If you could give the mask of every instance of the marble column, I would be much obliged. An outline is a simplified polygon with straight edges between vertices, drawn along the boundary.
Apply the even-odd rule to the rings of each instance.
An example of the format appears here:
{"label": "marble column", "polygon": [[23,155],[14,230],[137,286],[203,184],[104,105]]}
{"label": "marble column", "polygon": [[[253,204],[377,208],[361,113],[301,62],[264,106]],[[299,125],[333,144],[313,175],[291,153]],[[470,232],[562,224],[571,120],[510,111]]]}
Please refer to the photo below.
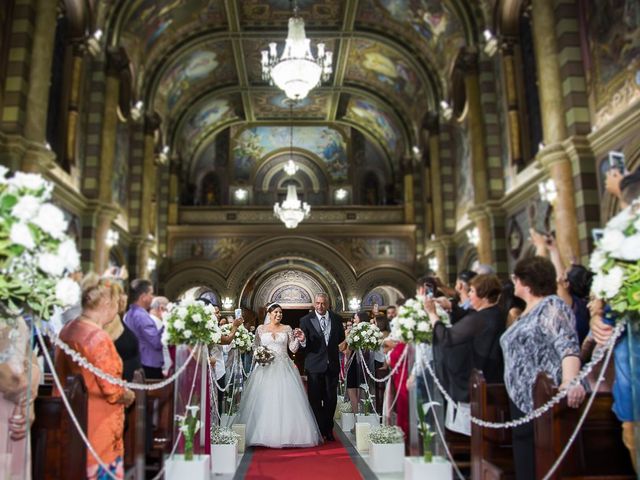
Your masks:
{"label": "marble column", "polygon": [[108,205],[100,204],[95,206],[96,210],[96,222],[94,231],[95,237],[93,256],[93,270],[99,274],[105,271],[108,265],[110,246],[106,243],[107,234],[112,225],[113,220],[116,218],[118,211],[115,207]]}
{"label": "marble column", "polygon": [[405,223],[410,224],[415,223],[414,186],[413,163],[411,155],[403,158],[403,182]]}
{"label": "marble column", "polygon": [[144,151],[142,183],[142,190],[140,210],[140,239],[138,243],[137,268],[137,276],[143,278],[148,278],[148,260],[150,257],[150,251],[153,245],[155,232],[151,232],[151,226],[152,209],[156,202],[152,202],[156,183],[155,146],[155,138],[154,133],[159,128],[160,120],[156,114],[145,117]]}
{"label": "marble column", "polygon": [[73,53],[71,63],[72,63],[71,72],[71,83],[69,93],[69,101],[67,107],[67,131],[65,152],[67,163],[71,166],[76,166],[76,145],[79,125],[80,103],[80,95],[83,77],[84,65],[85,48],[83,44],[76,43],[71,47]]}
{"label": "marble column", "polygon": [[[49,98],[49,92],[53,54],[53,49],[57,18],[57,2],[49,0],[35,0],[34,5],[36,15],[31,52],[24,137],[39,146],[46,144],[46,132]],[[43,165],[50,162],[52,158],[47,158],[46,150],[42,148],[30,148],[23,157],[22,169],[26,171],[37,172],[41,170]]]}
{"label": "marble column", "polygon": [[430,175],[431,179],[431,197],[433,225],[433,232],[438,238],[444,234],[444,227],[443,206],[440,162],[439,135],[433,130],[429,140]]}
{"label": "marble column", "polygon": [[479,263],[489,265],[493,265],[492,243],[491,220],[486,211],[482,208],[472,208],[469,212],[469,216],[474,223],[478,231],[479,239],[477,247],[478,259]]}
{"label": "marble column", "polygon": [[177,225],[178,221],[179,199],[179,182],[178,169],[177,165],[172,162],[170,166],[169,193],[168,216],[168,225]]}
{"label": "marble column", "polygon": [[540,105],[542,120],[544,149],[538,154],[538,158],[553,180],[558,193],[554,208],[556,235],[559,249],[564,263],[567,264],[573,256],[579,257],[580,253],[572,168],[569,156],[560,143],[567,138],[567,132],[564,113],[564,103],[561,74],[559,65],[553,0],[536,0],[532,5],[532,22],[538,78],[542,79],[539,88]]}
{"label": "marble column", "polygon": [[523,155],[521,137],[520,115],[519,111],[515,65],[513,46],[511,43],[507,43],[502,46],[501,52],[502,66],[504,74],[504,87],[507,104],[507,115],[509,128],[508,132],[511,164],[518,169],[523,166]]}

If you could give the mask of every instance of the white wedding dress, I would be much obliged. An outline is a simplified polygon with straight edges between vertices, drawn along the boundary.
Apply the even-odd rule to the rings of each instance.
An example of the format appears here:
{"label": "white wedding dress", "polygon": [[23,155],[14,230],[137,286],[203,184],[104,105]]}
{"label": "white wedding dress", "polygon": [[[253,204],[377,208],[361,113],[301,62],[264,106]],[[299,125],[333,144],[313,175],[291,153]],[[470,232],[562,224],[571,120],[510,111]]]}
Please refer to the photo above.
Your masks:
{"label": "white wedding dress", "polygon": [[287,353],[287,347],[294,353],[299,348],[299,342],[293,335],[291,327],[287,327],[285,331],[271,334],[261,325],[257,328],[255,344],[265,346],[274,352],[276,358],[265,367],[256,363],[244,389],[238,412],[233,423],[246,425],[246,445],[263,446],[274,448],[293,447],[311,447],[321,443],[321,435],[311,408],[301,379],[297,369]]}

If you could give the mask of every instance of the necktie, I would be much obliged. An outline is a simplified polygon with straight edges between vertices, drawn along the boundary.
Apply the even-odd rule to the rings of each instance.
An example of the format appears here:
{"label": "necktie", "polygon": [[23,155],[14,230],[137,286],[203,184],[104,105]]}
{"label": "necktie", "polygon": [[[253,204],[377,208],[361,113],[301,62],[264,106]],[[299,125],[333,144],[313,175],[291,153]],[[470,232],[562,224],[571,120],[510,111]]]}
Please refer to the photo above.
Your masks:
{"label": "necktie", "polygon": [[320,321],[321,329],[323,333],[325,338],[325,342],[328,343],[328,339],[327,324],[325,316],[321,316]]}

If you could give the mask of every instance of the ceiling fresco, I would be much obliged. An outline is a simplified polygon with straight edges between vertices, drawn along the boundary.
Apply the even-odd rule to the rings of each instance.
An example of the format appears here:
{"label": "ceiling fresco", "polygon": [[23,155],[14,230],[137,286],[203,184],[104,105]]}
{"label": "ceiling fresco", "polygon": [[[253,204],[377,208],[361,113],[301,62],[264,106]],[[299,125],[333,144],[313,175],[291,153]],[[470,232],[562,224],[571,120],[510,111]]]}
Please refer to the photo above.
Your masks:
{"label": "ceiling fresco", "polygon": [[423,84],[411,62],[397,51],[381,42],[368,39],[352,39],[344,82],[351,83],[363,83],[375,91],[378,91],[389,97],[397,97],[401,100],[406,111],[413,115],[420,106],[416,99],[425,96]]}
{"label": "ceiling fresco", "polygon": [[[187,164],[193,161],[194,153],[204,151],[224,126],[246,121],[252,128],[267,127],[277,131],[290,117],[297,126],[323,124],[326,136],[342,146],[340,152],[346,158],[346,143],[340,132],[342,120],[363,132],[388,156],[391,164],[397,163],[407,152],[423,118],[447,93],[448,72],[466,38],[463,26],[482,20],[495,0],[482,0],[482,5],[464,0],[298,0],[299,13],[304,19],[314,55],[320,40],[334,53],[333,75],[290,112],[281,91],[262,80],[260,52],[275,40],[281,53],[287,33],[287,22],[291,15],[291,2],[287,0],[113,0],[106,26],[114,31],[109,35],[111,47],[123,46],[128,54],[134,79],[134,101],[141,100],[161,116],[162,128],[170,142],[171,151]],[[328,161],[339,177],[346,169],[346,161]],[[295,146],[324,158],[323,149],[301,144]]]}
{"label": "ceiling fresco", "polygon": [[[291,137],[290,127],[269,127],[263,126],[248,128],[243,130],[234,135],[231,146],[236,178],[248,180],[254,169],[267,155],[276,150],[289,148]],[[306,150],[323,161],[329,174],[333,180],[338,181],[346,180],[348,172],[347,151],[347,143],[341,131],[327,126],[311,126],[307,127],[293,127],[293,134],[295,150]]]}
{"label": "ceiling fresco", "polygon": [[348,102],[344,118],[358,125],[362,125],[374,138],[381,139],[383,144],[392,158],[399,158],[403,150],[401,131],[392,115],[369,100],[363,97],[352,96]]}
{"label": "ceiling fresco", "polygon": [[219,86],[237,83],[237,73],[233,65],[233,58],[230,41],[225,40],[197,45],[182,53],[171,63],[162,75],[157,87],[154,107],[159,114],[170,116],[177,104],[185,97],[193,97],[188,93],[201,90],[202,84]]}
{"label": "ceiling fresco", "polygon": [[295,119],[318,119],[322,120],[326,119],[332,95],[330,91],[317,89],[311,91],[309,95],[303,100],[293,103],[290,102],[284,93],[273,91],[254,91],[251,95],[251,100],[254,114],[256,119],[260,120],[269,119],[287,119],[291,117]]}
{"label": "ceiling fresco", "polygon": [[192,109],[183,122],[180,127],[179,134],[179,151],[185,158],[190,159],[195,151],[198,147],[201,140],[222,125],[239,118],[237,111],[240,104],[240,99],[238,95],[230,95],[222,97],[207,98],[200,102]]}

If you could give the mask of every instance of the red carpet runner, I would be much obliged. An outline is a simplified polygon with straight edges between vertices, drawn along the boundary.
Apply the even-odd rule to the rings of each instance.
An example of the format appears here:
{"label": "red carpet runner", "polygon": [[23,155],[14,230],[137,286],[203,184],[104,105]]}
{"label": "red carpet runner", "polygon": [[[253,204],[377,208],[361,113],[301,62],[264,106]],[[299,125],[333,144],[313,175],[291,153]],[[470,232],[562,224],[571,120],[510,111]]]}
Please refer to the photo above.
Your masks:
{"label": "red carpet runner", "polygon": [[272,449],[255,447],[249,468],[244,478],[250,480],[258,480],[275,479],[279,480],[296,479],[315,480],[338,479],[342,480],[361,479],[362,476],[350,458],[349,454],[340,441],[336,437],[336,441],[326,443],[318,447],[306,448]]}

